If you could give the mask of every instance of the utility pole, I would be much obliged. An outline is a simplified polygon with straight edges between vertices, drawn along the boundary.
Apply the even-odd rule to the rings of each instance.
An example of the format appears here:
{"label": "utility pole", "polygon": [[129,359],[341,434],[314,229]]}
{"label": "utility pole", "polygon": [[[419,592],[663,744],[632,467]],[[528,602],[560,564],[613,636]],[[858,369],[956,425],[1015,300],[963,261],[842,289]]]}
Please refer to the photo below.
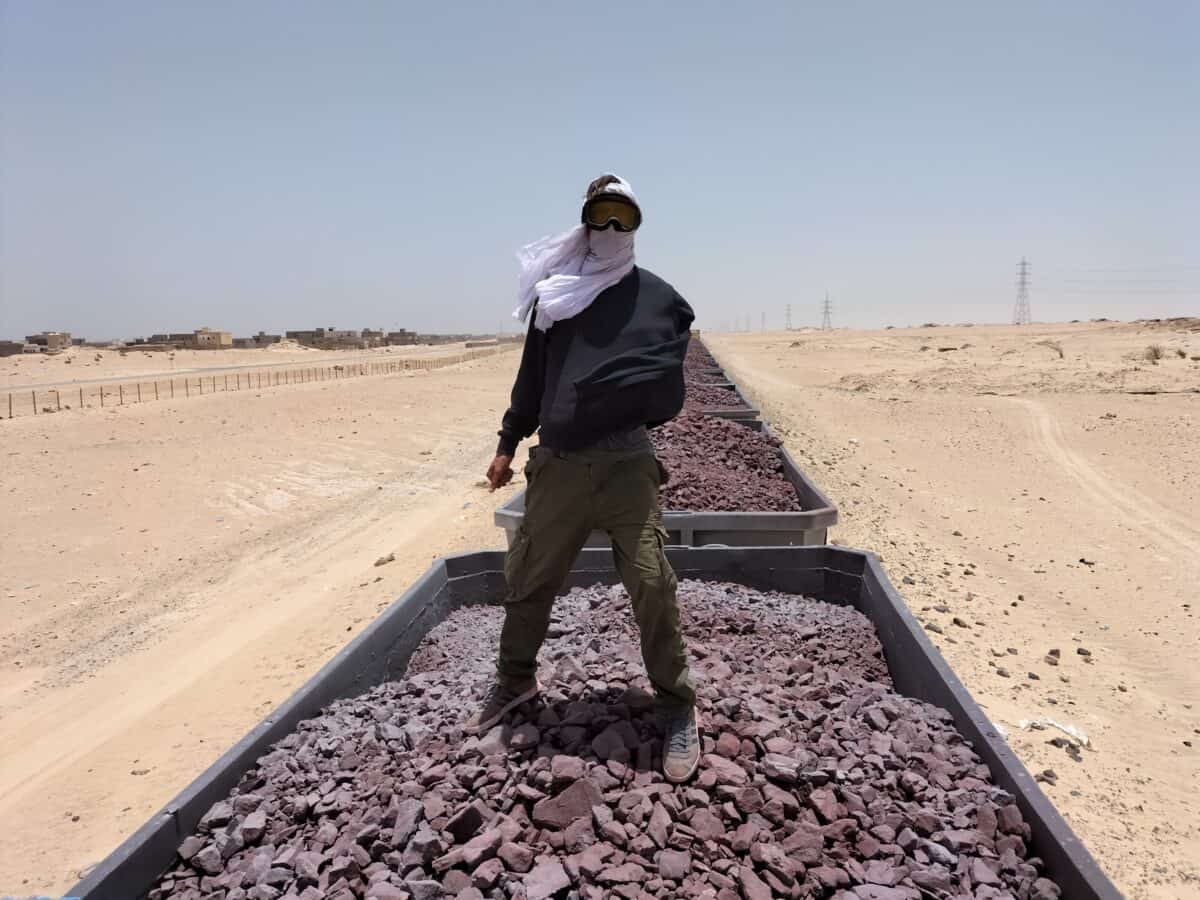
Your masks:
{"label": "utility pole", "polygon": [[792,307],[790,303],[785,306],[785,330],[789,331],[792,330]]}
{"label": "utility pole", "polygon": [[1030,265],[1026,258],[1022,257],[1017,268],[1017,293],[1013,317],[1013,325],[1027,325],[1031,323],[1031,318],[1029,298],[1030,274]]}
{"label": "utility pole", "polygon": [[830,300],[828,292],[826,292],[825,299],[822,308],[822,319],[821,330],[832,330],[832,301]]}

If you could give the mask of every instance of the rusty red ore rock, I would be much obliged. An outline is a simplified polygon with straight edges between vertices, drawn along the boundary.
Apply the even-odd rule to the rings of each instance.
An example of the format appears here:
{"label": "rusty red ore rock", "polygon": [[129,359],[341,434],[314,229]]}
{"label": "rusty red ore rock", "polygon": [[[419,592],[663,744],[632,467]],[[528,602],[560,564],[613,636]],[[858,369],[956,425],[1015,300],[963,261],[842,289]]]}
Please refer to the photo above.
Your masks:
{"label": "rusty red ore rock", "polygon": [[689,385],[694,384],[721,383],[726,382],[727,378],[720,370],[719,364],[711,355],[700,341],[694,339],[689,342],[687,353],[683,364],[685,380]]}
{"label": "rusty red ore rock", "polygon": [[785,477],[779,439],[755,431],[734,421],[693,413],[685,414],[650,432],[657,457],[670,474],[660,493],[660,504],[664,509],[698,511],[801,511],[801,506],[795,488]]}
{"label": "rusty red ore rock", "polygon": [[391,900],[456,897],[465,900],[598,900],[602,898],[832,898],[836,900],[920,900],[937,897],[983,900],[1055,900],[1061,893],[1029,850],[1030,832],[1011,796],[993,784],[988,770],[956,731],[947,712],[895,693],[876,634],[864,616],[848,608],[732,585],[683,581],[680,596],[702,723],[702,763],[696,778],[684,785],[668,785],[660,774],[661,742],[626,595],[621,588],[574,589],[560,598],[541,662],[542,697],[519,708],[490,734],[471,737],[461,729],[470,704],[482,697],[491,675],[502,612],[489,606],[459,609],[425,638],[400,679],[336,702],[280,741],[245,774],[231,796],[213,805],[149,894],[149,900]]}
{"label": "rusty red ore rock", "polygon": [[689,382],[686,386],[685,402],[684,407],[685,411],[694,412],[709,409],[729,409],[746,408],[746,405],[734,389],[715,384]]}
{"label": "rusty red ore rock", "polygon": [[719,364],[701,340],[693,337],[688,344],[685,360],[685,369],[706,369],[719,368]]}

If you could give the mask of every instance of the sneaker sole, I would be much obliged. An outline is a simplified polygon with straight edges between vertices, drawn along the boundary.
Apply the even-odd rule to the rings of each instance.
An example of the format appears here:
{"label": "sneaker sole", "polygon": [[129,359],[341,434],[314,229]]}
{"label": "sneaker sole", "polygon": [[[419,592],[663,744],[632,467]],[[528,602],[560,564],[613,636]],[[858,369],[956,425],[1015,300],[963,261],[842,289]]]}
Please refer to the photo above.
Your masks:
{"label": "sneaker sole", "polygon": [[482,721],[474,727],[469,726],[464,729],[465,733],[473,735],[488,731],[504,718],[512,710],[537,696],[540,692],[540,685],[535,681],[534,685],[527,691],[519,695],[503,707],[489,719]]}

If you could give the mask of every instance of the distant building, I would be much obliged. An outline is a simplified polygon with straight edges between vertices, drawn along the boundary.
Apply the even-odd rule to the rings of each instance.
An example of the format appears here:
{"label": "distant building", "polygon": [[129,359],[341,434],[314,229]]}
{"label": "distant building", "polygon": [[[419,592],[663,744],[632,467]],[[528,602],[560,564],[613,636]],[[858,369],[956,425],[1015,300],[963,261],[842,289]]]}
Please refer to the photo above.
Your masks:
{"label": "distant building", "polygon": [[277,334],[267,334],[262,331],[252,337],[238,338],[233,338],[233,347],[241,349],[251,349],[262,348],[273,344],[278,343],[282,340],[282,336]]}
{"label": "distant building", "polygon": [[227,349],[233,346],[232,332],[214,331],[208,328],[201,328],[194,332],[194,344],[197,349]]}
{"label": "distant building", "polygon": [[316,346],[318,339],[318,330],[287,330],[285,334],[286,339],[295,341],[303,345],[310,346]]}
{"label": "distant building", "polygon": [[194,332],[188,332],[184,333],[161,333],[152,335],[147,343],[164,344],[171,344],[181,348],[194,346]]}
{"label": "distant building", "polygon": [[4,357],[21,354],[23,352],[24,342],[4,340],[0,340],[0,357]]}
{"label": "distant building", "polygon": [[366,346],[362,335],[359,331],[347,330],[340,330],[331,327],[309,330],[285,331],[286,337],[307,346],[323,349],[360,349]]}
{"label": "distant building", "polygon": [[72,339],[69,332],[62,332],[52,331],[26,336],[26,342],[38,346],[44,352],[58,352],[72,346]]}
{"label": "distant building", "polygon": [[411,332],[405,329],[399,329],[401,330],[388,332],[386,336],[385,343],[389,346],[402,346],[417,344],[417,336],[415,332]]}
{"label": "distant building", "polygon": [[151,344],[158,345],[167,345],[177,349],[227,349],[235,346],[231,331],[215,331],[206,327],[189,332],[157,333],[152,335],[149,339],[138,339],[129,343],[134,346]]}
{"label": "distant building", "polygon": [[363,329],[361,333],[361,338],[365,346],[370,347],[376,347],[385,345],[386,341],[386,337],[385,332],[381,329],[377,330],[367,329]]}

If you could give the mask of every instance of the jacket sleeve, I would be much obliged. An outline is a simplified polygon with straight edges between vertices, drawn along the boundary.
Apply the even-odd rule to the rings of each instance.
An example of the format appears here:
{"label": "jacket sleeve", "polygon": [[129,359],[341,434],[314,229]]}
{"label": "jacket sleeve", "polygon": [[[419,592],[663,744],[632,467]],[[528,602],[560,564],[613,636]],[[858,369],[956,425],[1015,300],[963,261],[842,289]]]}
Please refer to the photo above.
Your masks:
{"label": "jacket sleeve", "polygon": [[524,344],[520,367],[512,390],[510,406],[503,416],[497,451],[498,455],[513,456],[520,441],[533,434],[539,426],[541,400],[544,388],[546,333],[535,329],[536,305],[529,315],[529,328]]}
{"label": "jacket sleeve", "polygon": [[675,294],[675,305],[678,322],[679,334],[690,334],[690,329],[695,317],[694,311],[683,297],[677,291]]}

